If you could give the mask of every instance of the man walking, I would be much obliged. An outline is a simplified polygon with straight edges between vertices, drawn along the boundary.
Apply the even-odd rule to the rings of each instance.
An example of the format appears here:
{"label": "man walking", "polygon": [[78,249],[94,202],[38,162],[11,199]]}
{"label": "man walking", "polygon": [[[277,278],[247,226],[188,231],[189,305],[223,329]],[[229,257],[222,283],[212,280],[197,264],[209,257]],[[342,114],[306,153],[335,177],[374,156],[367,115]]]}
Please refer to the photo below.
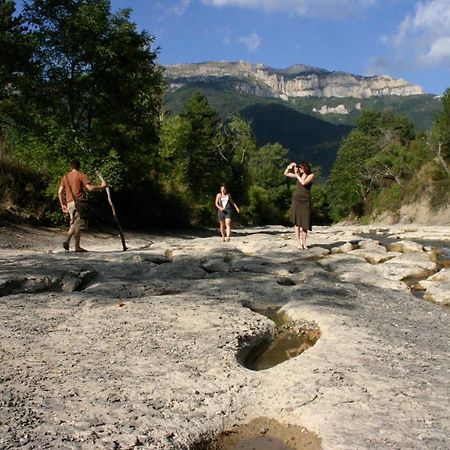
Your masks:
{"label": "man walking", "polygon": [[68,251],[70,247],[70,241],[72,236],[74,236],[75,242],[75,252],[86,252],[86,250],[80,246],[81,232],[88,229],[88,216],[85,189],[90,192],[106,188],[106,184],[104,181],[99,185],[93,185],[85,174],[80,171],[80,163],[77,159],[70,162],[71,171],[62,177],[58,191],[58,196],[63,213],[70,215],[70,227],[66,239],[63,243],[63,248]]}

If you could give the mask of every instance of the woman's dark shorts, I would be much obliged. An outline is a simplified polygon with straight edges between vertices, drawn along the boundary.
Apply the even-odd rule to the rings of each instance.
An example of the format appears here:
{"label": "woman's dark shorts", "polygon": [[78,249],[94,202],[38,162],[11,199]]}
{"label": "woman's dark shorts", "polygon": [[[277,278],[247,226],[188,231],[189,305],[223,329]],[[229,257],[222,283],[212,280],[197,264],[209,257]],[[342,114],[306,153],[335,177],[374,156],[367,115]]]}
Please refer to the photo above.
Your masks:
{"label": "woman's dark shorts", "polygon": [[231,211],[227,210],[221,211],[219,209],[218,213],[218,217],[219,221],[225,221],[225,219],[231,219]]}

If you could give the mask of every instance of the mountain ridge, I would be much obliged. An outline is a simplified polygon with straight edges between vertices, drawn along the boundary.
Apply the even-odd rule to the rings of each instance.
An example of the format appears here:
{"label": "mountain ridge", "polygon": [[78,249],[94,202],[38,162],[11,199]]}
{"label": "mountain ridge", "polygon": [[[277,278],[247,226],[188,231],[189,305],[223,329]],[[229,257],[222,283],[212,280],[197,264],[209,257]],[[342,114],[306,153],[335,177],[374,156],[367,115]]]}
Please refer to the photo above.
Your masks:
{"label": "mountain ridge", "polygon": [[323,97],[344,98],[348,97],[365,98],[384,96],[409,96],[426,94],[421,87],[410,83],[402,79],[395,79],[387,75],[380,75],[367,77],[340,71],[332,71],[303,64],[296,64],[284,69],[276,69],[263,64],[254,64],[243,61],[209,61],[211,62],[164,65],[166,79],[169,81],[169,90],[175,90],[189,83],[211,79],[227,78],[235,80],[235,90],[259,96],[279,98],[285,100],[301,97]]}

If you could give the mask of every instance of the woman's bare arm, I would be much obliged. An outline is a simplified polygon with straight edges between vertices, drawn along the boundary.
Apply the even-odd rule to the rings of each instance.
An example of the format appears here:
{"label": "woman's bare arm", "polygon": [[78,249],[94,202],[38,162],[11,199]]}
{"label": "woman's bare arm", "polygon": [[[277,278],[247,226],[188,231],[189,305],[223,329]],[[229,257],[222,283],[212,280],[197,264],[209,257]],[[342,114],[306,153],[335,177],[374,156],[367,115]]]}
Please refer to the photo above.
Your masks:
{"label": "woman's bare arm", "polygon": [[215,203],[216,208],[218,208],[221,212],[223,209],[220,203],[220,195],[222,194],[218,193],[216,196]]}
{"label": "woman's bare arm", "polygon": [[315,177],[312,173],[308,175],[304,178],[297,173],[296,176],[297,180],[304,186],[309,184],[313,181]]}
{"label": "woman's bare arm", "polygon": [[284,172],[284,175],[291,178],[296,178],[296,175],[290,171],[294,168],[296,164],[294,163],[290,163],[286,168]]}

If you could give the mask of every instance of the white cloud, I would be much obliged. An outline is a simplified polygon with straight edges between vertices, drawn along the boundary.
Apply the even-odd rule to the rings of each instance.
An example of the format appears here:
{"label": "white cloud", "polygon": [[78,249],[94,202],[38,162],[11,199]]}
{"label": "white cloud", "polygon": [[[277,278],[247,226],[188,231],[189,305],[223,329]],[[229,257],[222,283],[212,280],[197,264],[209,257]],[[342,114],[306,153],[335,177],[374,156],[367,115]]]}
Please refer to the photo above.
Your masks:
{"label": "white cloud", "polygon": [[156,2],[151,5],[154,11],[160,15],[157,20],[159,22],[164,22],[167,18],[167,17],[175,15],[179,17],[183,16],[189,7],[193,0],[177,0],[173,1],[171,5],[167,5],[167,3],[163,4],[160,2]]}
{"label": "white cloud", "polygon": [[180,0],[178,3],[170,7],[170,12],[178,16],[182,16],[185,13],[191,2],[191,0]]}
{"label": "white cloud", "polygon": [[326,17],[333,18],[341,18],[355,15],[377,3],[380,0],[201,0],[204,4],[218,7],[231,6],[260,9],[268,11],[281,11],[304,16]]}
{"label": "white cloud", "polygon": [[255,32],[254,32],[247,36],[242,36],[237,40],[241,43],[242,43],[247,46],[248,51],[252,52],[259,48],[260,45],[262,41],[262,38]]}
{"label": "white cloud", "polygon": [[217,29],[217,33],[221,39],[222,45],[226,46],[230,46],[232,43],[231,35],[230,30],[228,27],[220,27]]}
{"label": "white cloud", "polygon": [[381,56],[377,56],[372,58],[371,58],[368,64],[364,73],[367,76],[372,76],[384,74],[389,72],[389,68],[390,64],[388,60],[385,57]]}
{"label": "white cloud", "polygon": [[423,59],[425,63],[430,62],[428,63],[433,63],[437,62],[438,63],[442,61],[446,61],[450,64],[450,36],[446,36],[438,39],[431,45],[429,52],[425,55]]}
{"label": "white cloud", "polygon": [[440,66],[450,68],[450,0],[430,0],[416,3],[414,15],[410,15],[406,16],[399,26],[396,34],[388,38],[384,38],[384,42],[392,45],[396,51],[398,59],[413,62],[425,66],[429,65]]}

